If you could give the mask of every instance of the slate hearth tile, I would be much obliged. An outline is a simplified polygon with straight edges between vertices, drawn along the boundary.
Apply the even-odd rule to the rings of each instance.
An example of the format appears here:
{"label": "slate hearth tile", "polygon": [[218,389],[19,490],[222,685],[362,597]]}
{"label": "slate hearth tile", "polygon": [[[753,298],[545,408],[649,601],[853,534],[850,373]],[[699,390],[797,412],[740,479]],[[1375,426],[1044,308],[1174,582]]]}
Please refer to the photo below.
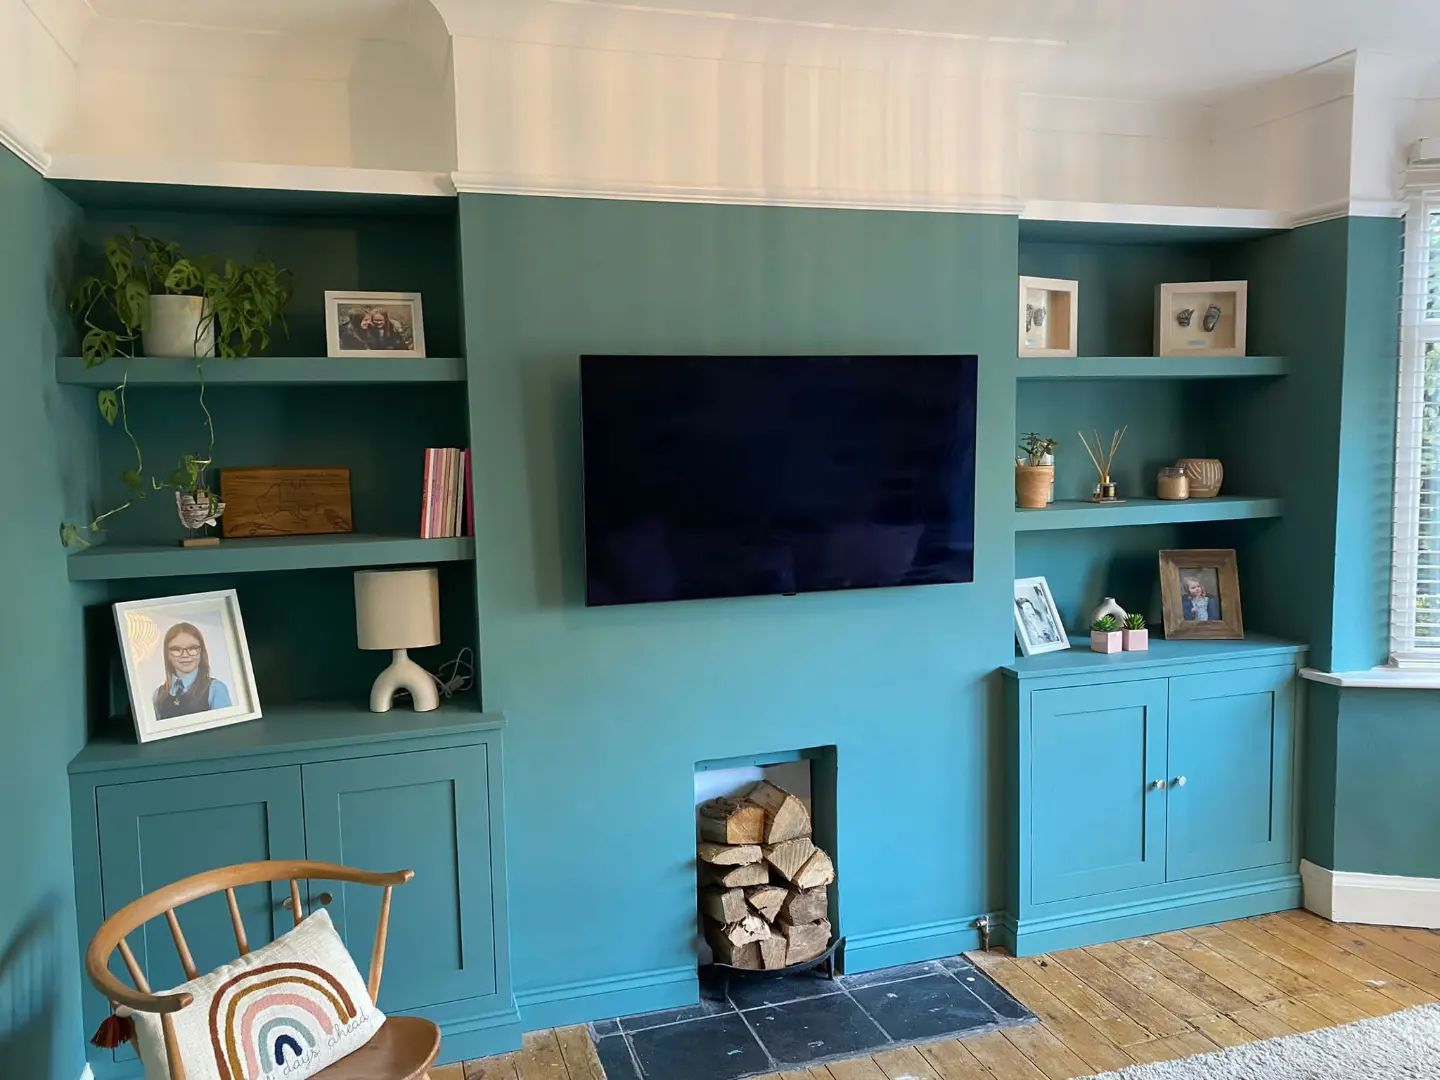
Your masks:
{"label": "slate hearth tile", "polygon": [[1028,1019],[1032,1014],[1024,1006],[979,970],[951,972],[952,977],[986,1004],[1000,1017],[1006,1019]]}
{"label": "slate hearth tile", "polygon": [[771,978],[732,978],[728,988],[729,999],[742,1011],[805,999],[822,997],[840,993],[842,988],[839,981],[822,977],[811,973],[798,973],[790,976]]}
{"label": "slate hearth tile", "polygon": [[739,1014],[732,1012],[697,1020],[645,1030],[629,1036],[646,1080],[728,1080],[770,1070],[771,1063]]}
{"label": "slate hearth tile", "polygon": [[894,1040],[904,1042],[932,1039],[995,1023],[995,1016],[983,1002],[947,973],[852,990],[852,995]]}
{"label": "slate hearth tile", "polygon": [[842,981],[847,989],[854,990],[865,987],[931,975],[942,974],[945,969],[939,961],[929,961],[902,966],[880,969],[853,975],[842,976]]}
{"label": "slate hearth tile", "polygon": [[621,1030],[619,1021],[615,1019],[593,1021],[590,1025],[592,1038],[598,1038],[616,1034]]}
{"label": "slate hearth tile", "polygon": [[637,1032],[676,1023],[701,1019],[726,1012],[734,1011],[734,1007],[727,1001],[702,998],[698,1003],[691,1005],[620,1018],[619,1023],[622,1029],[633,1034]]}
{"label": "slate hearth tile", "polygon": [[625,1036],[617,1034],[595,1040],[596,1051],[607,1080],[640,1080],[640,1075],[636,1069],[629,1047],[626,1042]]}
{"label": "slate hearth tile", "polygon": [[819,1059],[859,1054],[886,1046],[891,1040],[847,994],[834,994],[746,1012],[744,1015],[772,1057],[783,1067],[808,1063]]}
{"label": "slate hearth tile", "polygon": [[939,962],[945,969],[954,972],[959,972],[968,973],[974,969],[973,965],[962,955],[953,956],[942,958]]}

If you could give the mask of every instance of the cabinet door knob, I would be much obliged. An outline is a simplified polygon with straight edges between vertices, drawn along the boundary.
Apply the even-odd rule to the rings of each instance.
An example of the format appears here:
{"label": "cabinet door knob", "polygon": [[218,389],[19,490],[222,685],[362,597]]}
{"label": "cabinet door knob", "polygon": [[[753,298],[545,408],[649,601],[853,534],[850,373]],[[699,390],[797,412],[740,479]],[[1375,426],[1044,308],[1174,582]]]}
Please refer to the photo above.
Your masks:
{"label": "cabinet door knob", "polygon": [[[333,896],[329,891],[325,891],[314,897],[314,904],[320,906],[327,906],[334,900]],[[286,897],[281,903],[282,908],[286,910],[293,910],[293,905],[291,897]]]}
{"label": "cabinet door knob", "polygon": [[1160,790],[1166,787],[1166,781],[1162,779],[1157,779],[1150,782],[1150,788],[1153,790]]}
{"label": "cabinet door knob", "polygon": [[1173,783],[1175,787],[1182,787],[1186,785],[1187,781],[1187,777],[1184,775],[1179,775],[1174,778]]}

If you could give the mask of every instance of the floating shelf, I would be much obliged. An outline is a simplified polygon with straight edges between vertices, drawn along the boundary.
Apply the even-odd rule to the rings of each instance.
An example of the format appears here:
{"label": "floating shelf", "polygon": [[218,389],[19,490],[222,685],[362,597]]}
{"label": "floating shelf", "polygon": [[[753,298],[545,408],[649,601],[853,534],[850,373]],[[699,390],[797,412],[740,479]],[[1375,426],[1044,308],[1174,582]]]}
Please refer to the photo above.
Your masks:
{"label": "floating shelf", "polygon": [[[462,383],[466,377],[464,357],[397,358],[250,357],[233,359],[207,358],[203,373],[207,386],[360,385],[431,383]],[[147,386],[195,386],[195,361],[183,358],[140,357],[129,362],[128,384]],[[64,356],[56,358],[56,380],[62,384],[113,388],[122,378],[122,368],[117,359],[87,370],[81,357]]]}
{"label": "floating shelf", "polygon": [[164,545],[132,545],[104,544],[72,554],[67,561],[71,581],[218,574],[469,561],[475,556],[473,538],[424,539],[366,534],[338,534],[334,535],[273,538],[228,539],[213,547],[182,548],[178,541]]}
{"label": "floating shelf", "polygon": [[1288,358],[1283,356],[1258,356],[1205,358],[1144,356],[1138,357],[1099,356],[1067,358],[1017,358],[1017,378],[1022,381],[1099,380],[1131,379],[1142,380],[1176,380],[1272,377],[1287,375],[1289,369]]}
{"label": "floating shelf", "polygon": [[1124,503],[1104,505],[1084,500],[1059,500],[1045,509],[1014,509],[1014,531],[1023,532],[1160,524],[1277,518],[1283,514],[1283,500],[1276,498],[1221,497],[1173,501],[1145,498],[1127,499]]}

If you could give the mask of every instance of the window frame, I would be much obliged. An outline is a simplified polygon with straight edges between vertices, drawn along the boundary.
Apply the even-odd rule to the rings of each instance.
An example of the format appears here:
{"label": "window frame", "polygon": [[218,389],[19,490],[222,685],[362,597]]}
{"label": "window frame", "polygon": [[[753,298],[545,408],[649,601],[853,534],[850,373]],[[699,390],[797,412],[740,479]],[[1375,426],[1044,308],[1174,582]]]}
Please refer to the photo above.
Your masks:
{"label": "window frame", "polygon": [[[1421,622],[1421,586],[1427,574],[1440,604],[1440,400],[1427,402],[1425,388],[1427,363],[1440,370],[1440,187],[1427,187],[1408,190],[1404,223],[1404,245],[1393,509],[1390,644],[1390,663],[1393,668],[1440,672],[1440,606],[1425,630]],[[1423,566],[1422,528],[1428,520],[1431,529],[1429,566]],[[1431,457],[1429,478],[1425,475],[1427,448]],[[1426,480],[1437,488],[1426,493]],[[1431,428],[1427,436],[1427,410]]]}

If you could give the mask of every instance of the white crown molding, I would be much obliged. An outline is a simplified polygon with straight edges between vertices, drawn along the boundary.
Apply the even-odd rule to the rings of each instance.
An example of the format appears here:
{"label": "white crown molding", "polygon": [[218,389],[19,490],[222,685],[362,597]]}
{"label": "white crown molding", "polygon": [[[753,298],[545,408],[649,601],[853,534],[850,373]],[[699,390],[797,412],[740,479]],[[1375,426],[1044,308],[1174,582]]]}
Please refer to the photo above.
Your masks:
{"label": "white crown molding", "polygon": [[1440,929],[1440,879],[1335,871],[1302,859],[1300,866],[1305,908],[1333,922],[1403,926]]}
{"label": "white crown molding", "polygon": [[280,165],[235,162],[163,161],[140,158],[99,157],[59,154],[52,157],[43,173],[50,179],[140,183],[432,197],[451,197],[456,193],[448,173],[441,172],[368,169],[334,166]]}
{"label": "white crown molding", "polygon": [[1220,227],[1258,229],[1282,229],[1290,227],[1291,219],[1286,212],[1267,209],[1193,206],[1030,200],[1025,205],[1020,215],[1023,220],[1033,220],[1174,226]]}
{"label": "white crown molding", "polygon": [[1383,199],[1366,199],[1348,198],[1294,212],[1290,219],[1289,225],[1294,228],[1345,217],[1378,217],[1397,218],[1403,215],[1405,205],[1402,201]]}
{"label": "white crown molding", "polygon": [[545,197],[807,208],[1017,215],[1022,207],[1018,201],[1004,196],[971,196],[939,197],[922,194],[866,194],[838,191],[809,191],[793,193],[777,193],[715,187],[644,184],[591,184],[547,178],[528,180],[474,172],[452,173],[453,186],[458,193],[522,195]]}
{"label": "white crown molding", "polygon": [[0,122],[0,145],[12,152],[23,162],[42,175],[46,175],[51,163],[50,157],[43,149],[24,138],[4,124]]}

